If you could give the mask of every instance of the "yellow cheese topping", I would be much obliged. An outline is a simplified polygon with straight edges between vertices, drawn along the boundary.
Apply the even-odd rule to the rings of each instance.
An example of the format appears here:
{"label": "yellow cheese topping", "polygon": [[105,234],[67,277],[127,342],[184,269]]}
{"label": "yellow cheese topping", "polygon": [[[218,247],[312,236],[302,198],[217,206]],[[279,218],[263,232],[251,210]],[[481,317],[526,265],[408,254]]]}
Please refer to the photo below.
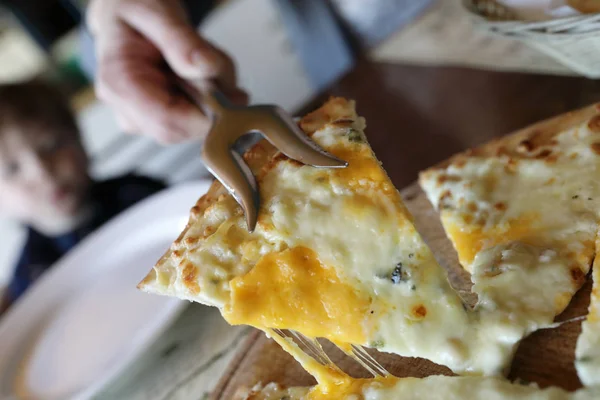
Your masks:
{"label": "yellow cheese topping", "polygon": [[535,215],[523,216],[518,219],[507,221],[500,226],[496,226],[486,229],[483,226],[471,224],[454,222],[453,217],[442,211],[441,216],[447,234],[451,237],[461,263],[471,272],[473,272],[471,268],[472,263],[479,252],[485,248],[493,247],[499,244],[515,241],[535,245],[536,243],[536,232],[533,226],[535,220],[539,218]]}
{"label": "yellow cheese topping", "polygon": [[386,193],[397,193],[386,174],[377,160],[373,155],[371,149],[366,146],[353,146],[349,147],[341,146],[334,146],[328,150],[336,156],[348,162],[348,167],[336,170],[333,173],[335,178],[347,185],[355,189],[366,186],[376,187]]}
{"label": "yellow cheese topping", "polygon": [[355,287],[342,282],[337,275],[335,269],[322,265],[315,252],[305,247],[295,247],[278,253],[266,254],[247,274],[234,278],[231,282],[231,302],[223,309],[223,316],[230,324],[245,324],[257,327],[292,329],[313,337],[327,337],[340,342],[363,343],[367,340],[363,325],[363,321],[368,312],[371,300],[368,295],[357,291]]}

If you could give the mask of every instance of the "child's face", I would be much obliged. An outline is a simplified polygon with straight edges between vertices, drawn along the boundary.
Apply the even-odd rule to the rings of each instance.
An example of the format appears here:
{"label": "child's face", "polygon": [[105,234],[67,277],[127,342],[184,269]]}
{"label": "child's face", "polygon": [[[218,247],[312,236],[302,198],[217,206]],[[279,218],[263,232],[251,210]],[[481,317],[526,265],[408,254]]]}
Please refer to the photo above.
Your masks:
{"label": "child's face", "polygon": [[73,229],[80,221],[90,182],[87,172],[87,158],[77,137],[67,132],[38,131],[34,132],[8,127],[0,135],[0,214],[15,218],[33,226],[43,233],[51,235],[61,234]]}

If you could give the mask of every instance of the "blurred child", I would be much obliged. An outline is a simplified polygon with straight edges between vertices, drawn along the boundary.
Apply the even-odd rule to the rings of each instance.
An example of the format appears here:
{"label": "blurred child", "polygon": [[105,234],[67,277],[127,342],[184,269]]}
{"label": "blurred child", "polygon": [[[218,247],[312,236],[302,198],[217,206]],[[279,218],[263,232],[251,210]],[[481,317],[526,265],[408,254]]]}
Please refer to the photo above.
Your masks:
{"label": "blurred child", "polygon": [[40,82],[30,82],[0,86],[0,216],[15,219],[27,227],[27,239],[16,265],[12,280],[7,287],[0,308],[0,312],[16,299],[46,270],[88,234],[134,203],[163,189],[163,183],[147,178],[127,176],[96,183],[87,175],[88,159],[82,145],[80,135],[73,115],[66,100],[57,89]]}

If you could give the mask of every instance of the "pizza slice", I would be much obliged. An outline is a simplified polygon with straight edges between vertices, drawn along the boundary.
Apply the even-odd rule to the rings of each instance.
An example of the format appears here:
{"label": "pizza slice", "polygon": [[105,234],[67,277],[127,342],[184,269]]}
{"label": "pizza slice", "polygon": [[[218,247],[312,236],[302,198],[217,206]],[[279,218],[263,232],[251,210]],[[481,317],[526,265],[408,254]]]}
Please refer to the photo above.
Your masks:
{"label": "pizza slice", "polygon": [[[565,309],[574,294],[583,284],[595,254],[600,202],[600,108],[595,105],[535,125],[471,151],[460,154],[441,164],[421,173],[420,183],[431,202],[439,211],[444,229],[454,245],[462,265],[471,273],[475,291],[479,294],[479,305],[487,308],[494,307],[512,308],[530,321],[529,331],[552,324],[554,317]],[[541,292],[530,291],[534,286],[544,288]]]}
{"label": "pizza slice", "polygon": [[[258,180],[261,200],[257,227],[253,233],[247,232],[241,209],[217,181],[192,209],[188,226],[139,286],[144,291],[182,298],[218,307],[226,320],[232,324],[247,324],[266,331],[273,328],[295,330],[307,336],[327,338],[347,350],[352,343],[406,356],[422,357],[447,366],[459,373],[500,374],[508,363],[519,340],[531,329],[530,315],[521,311],[522,291],[513,290],[508,298],[505,291],[511,282],[490,279],[491,274],[483,273],[475,287],[488,306],[473,310],[466,306],[448,282],[446,274],[418,233],[400,196],[373,153],[363,132],[365,121],[356,114],[353,102],[337,97],[301,120],[300,127],[325,150],[350,163],[346,169],[321,169],[303,165],[285,157],[264,140],[243,156]],[[558,286],[542,287],[522,274],[538,273],[527,271],[512,278],[526,281],[529,296],[554,297],[557,290],[563,291],[562,275],[557,272]],[[507,268],[532,254],[530,249],[517,246],[504,256],[502,268]],[[545,255],[553,266],[555,256]]]}

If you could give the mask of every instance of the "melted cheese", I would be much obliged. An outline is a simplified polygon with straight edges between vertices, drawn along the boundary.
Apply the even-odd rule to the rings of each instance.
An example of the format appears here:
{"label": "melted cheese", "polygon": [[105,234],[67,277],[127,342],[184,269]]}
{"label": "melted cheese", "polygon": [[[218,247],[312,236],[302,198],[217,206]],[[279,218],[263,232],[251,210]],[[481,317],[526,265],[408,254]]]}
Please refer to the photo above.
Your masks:
{"label": "melted cheese", "polygon": [[360,189],[365,188],[372,189],[376,189],[397,200],[398,196],[398,192],[392,184],[386,174],[368,146],[361,146],[357,148],[337,146],[333,145],[331,149],[332,154],[348,162],[348,167],[343,169],[339,169],[333,172],[334,179],[342,185],[347,185],[354,189]]}
{"label": "melted cheese", "polygon": [[[572,273],[563,267],[567,261],[553,250],[548,250],[518,242],[511,242],[505,245],[498,245],[479,253],[474,264],[475,271],[472,277],[474,285],[473,289],[479,296],[478,306],[487,309],[500,309],[511,314],[514,318],[523,318],[522,325],[528,321],[534,324],[545,324],[548,316],[552,317],[556,310],[565,308],[564,297],[565,293],[569,294],[577,289],[577,284],[573,279]],[[542,320],[538,321],[541,315]]]}
{"label": "melted cheese", "polygon": [[363,326],[363,321],[370,308],[370,298],[368,294],[356,291],[354,286],[341,282],[334,269],[323,265],[312,250],[304,247],[297,247],[266,255],[245,275],[234,278],[231,282],[232,301],[223,310],[223,317],[231,324],[245,324],[265,329],[270,328],[292,329],[313,337],[327,336],[333,341],[356,343],[365,343],[366,337]]}
{"label": "melted cheese", "polygon": [[534,244],[536,240],[536,232],[533,226],[535,220],[540,218],[536,215],[528,216],[523,216],[516,220],[510,220],[501,225],[486,229],[480,225],[465,223],[467,222],[458,223],[452,214],[442,211],[441,217],[447,233],[451,238],[459,256],[460,263],[466,266],[469,272],[473,272],[472,264],[477,254],[483,250],[500,244],[518,241],[518,242]]}

